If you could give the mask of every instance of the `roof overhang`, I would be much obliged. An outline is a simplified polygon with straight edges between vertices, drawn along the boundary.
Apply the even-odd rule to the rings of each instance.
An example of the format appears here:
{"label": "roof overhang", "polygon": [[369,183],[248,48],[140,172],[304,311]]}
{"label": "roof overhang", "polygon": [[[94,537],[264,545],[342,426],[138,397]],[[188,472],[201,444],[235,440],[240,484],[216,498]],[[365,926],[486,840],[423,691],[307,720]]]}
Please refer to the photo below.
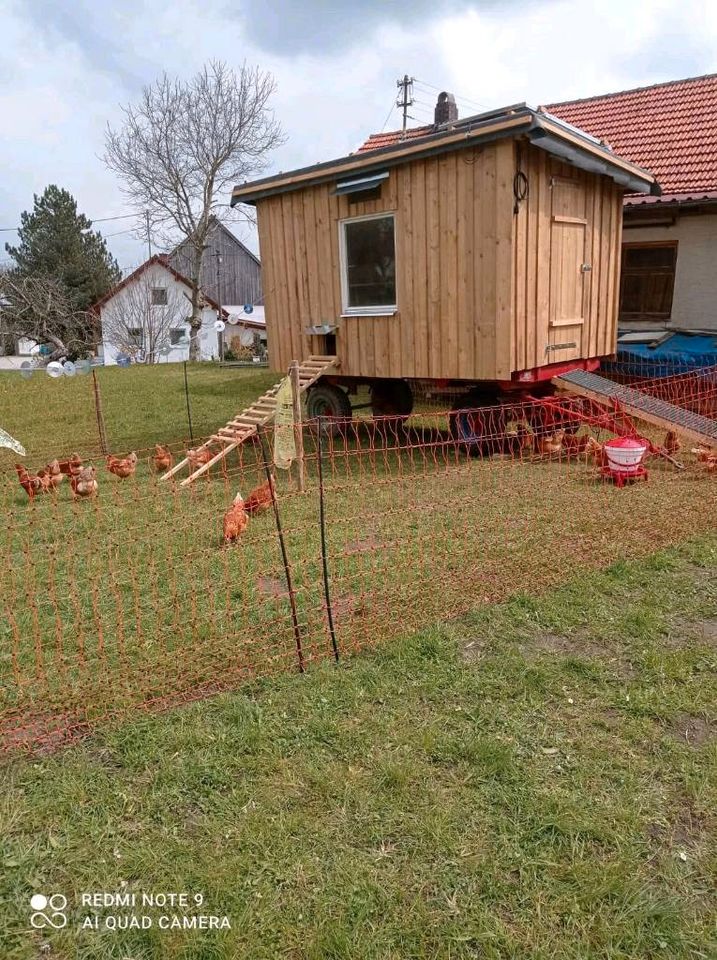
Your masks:
{"label": "roof overhang", "polygon": [[580,168],[609,176],[630,192],[659,195],[660,188],[652,174],[614,154],[610,149],[592,137],[549,115],[533,109],[524,104],[518,104],[501,110],[472,117],[429,135],[368,152],[356,154],[273,176],[235,187],[231,199],[232,207],[238,203],[255,204],[266,197],[294,191],[332,181],[357,181],[413,160],[477,146],[500,139],[524,137],[542,149]]}

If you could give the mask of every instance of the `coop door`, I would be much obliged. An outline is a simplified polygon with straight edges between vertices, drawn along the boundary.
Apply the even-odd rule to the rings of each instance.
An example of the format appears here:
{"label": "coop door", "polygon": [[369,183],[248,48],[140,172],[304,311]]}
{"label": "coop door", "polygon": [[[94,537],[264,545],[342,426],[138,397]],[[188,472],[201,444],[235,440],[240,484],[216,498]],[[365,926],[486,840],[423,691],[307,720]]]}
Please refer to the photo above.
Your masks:
{"label": "coop door", "polygon": [[549,326],[546,353],[546,363],[568,361],[583,356],[582,339],[585,320],[585,279],[590,267],[585,261],[587,224],[585,204],[586,194],[582,180],[554,175],[551,179],[550,289]]}

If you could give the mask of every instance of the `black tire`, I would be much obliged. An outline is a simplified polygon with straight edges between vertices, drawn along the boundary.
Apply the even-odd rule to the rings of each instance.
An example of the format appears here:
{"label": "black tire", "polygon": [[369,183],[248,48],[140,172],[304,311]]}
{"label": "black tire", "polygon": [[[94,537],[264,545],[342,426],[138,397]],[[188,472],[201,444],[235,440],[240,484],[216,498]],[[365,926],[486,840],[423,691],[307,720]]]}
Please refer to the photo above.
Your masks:
{"label": "black tire", "polygon": [[309,420],[316,420],[321,416],[325,433],[338,434],[341,428],[341,423],[331,421],[344,421],[352,419],[352,409],[349,396],[344,390],[333,384],[319,382],[308,389],[306,402],[307,416]]}
{"label": "black tire", "polygon": [[408,417],[413,410],[414,400],[412,389],[407,381],[400,379],[382,379],[373,381],[370,386],[371,404],[372,413],[374,417],[395,417],[402,420]]}
{"label": "black tire", "polygon": [[501,408],[497,395],[478,391],[473,391],[457,400],[449,417],[449,426],[452,439],[459,444],[469,453],[476,456],[509,453],[514,453],[520,442],[520,438],[515,435],[507,435],[507,430],[510,407]]}

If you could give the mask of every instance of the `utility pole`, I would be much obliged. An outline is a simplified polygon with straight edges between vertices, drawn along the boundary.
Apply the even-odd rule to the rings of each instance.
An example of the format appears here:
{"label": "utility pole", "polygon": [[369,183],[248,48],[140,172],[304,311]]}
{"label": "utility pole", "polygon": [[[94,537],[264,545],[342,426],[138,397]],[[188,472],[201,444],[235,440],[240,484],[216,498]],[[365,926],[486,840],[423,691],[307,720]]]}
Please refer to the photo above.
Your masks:
{"label": "utility pole", "polygon": [[148,254],[148,259],[151,259],[152,255],[152,251],[150,229],[150,211],[146,209],[145,214],[146,230],[147,234]]}
{"label": "utility pole", "polygon": [[407,129],[408,107],[413,105],[412,85],[414,78],[405,74],[402,79],[397,80],[397,87],[403,92],[397,97],[396,105],[401,108],[403,117],[402,126],[403,131]]}
{"label": "utility pole", "polygon": [[[222,319],[221,288],[220,284],[221,280],[221,267],[222,259],[220,251],[215,251],[216,263],[216,273],[217,293],[218,313],[217,317],[220,322]],[[219,331],[218,335],[219,341],[219,357],[221,363],[224,359],[224,335],[223,331]]]}

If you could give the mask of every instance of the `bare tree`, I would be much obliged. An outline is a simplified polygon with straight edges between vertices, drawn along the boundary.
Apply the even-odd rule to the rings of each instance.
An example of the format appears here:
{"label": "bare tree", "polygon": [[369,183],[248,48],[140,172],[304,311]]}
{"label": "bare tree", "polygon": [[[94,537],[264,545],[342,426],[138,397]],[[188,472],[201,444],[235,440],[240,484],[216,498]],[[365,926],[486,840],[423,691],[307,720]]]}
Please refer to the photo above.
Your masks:
{"label": "bare tree", "polygon": [[[189,318],[190,302],[186,294],[182,292],[176,284],[158,288],[157,281],[146,272],[134,282],[126,286],[102,311],[102,327],[103,339],[119,350],[137,361],[141,358],[147,363],[155,363],[159,361],[162,349],[171,345],[171,331],[180,328]],[[166,302],[155,303],[155,290],[162,290],[161,299]]]}
{"label": "bare tree", "polygon": [[76,310],[70,295],[61,281],[52,277],[38,276],[18,276],[14,271],[0,275],[0,327],[5,335],[15,339],[25,338],[41,344],[51,344],[54,349],[42,358],[46,362],[89,352],[94,346],[96,338],[96,327],[94,319],[87,311]]}
{"label": "bare tree", "polygon": [[232,185],[261,173],[268,165],[269,153],[285,140],[280,127],[268,105],[276,86],[272,74],[244,64],[237,72],[214,60],[188,82],[164,75],[151,86],[145,87],[138,103],[123,108],[124,122],[119,130],[107,129],[105,163],[118,174],[129,202],[146,216],[147,233],[169,243],[187,238],[192,255],[189,279],[192,286],[190,359],[199,359],[198,333],[201,323],[200,274],[212,220],[226,204]]}

